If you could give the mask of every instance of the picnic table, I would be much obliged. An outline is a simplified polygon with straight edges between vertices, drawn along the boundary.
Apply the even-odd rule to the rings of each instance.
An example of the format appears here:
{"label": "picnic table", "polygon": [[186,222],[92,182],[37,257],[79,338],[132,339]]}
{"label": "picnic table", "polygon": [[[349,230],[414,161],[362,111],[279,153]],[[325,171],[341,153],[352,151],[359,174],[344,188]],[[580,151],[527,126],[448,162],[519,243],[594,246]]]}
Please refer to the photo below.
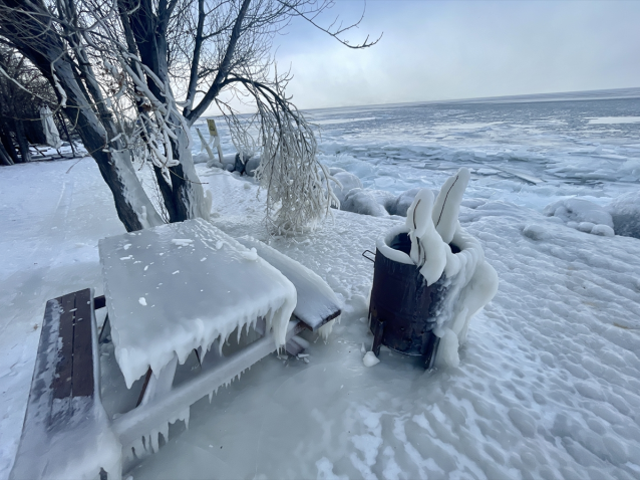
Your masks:
{"label": "picnic table", "polygon": [[[147,454],[157,451],[159,432],[168,438],[168,422],[176,419],[196,401],[236,378],[246,369],[279,347],[291,348],[297,352],[305,341],[295,336],[305,328],[315,330],[340,313],[333,292],[313,272],[254,239],[243,239],[244,245],[203,219],[196,219],[106,238],[99,242],[105,296],[94,298],[90,288],[48,301],[22,436],[11,478],[59,478],[73,476],[106,477],[113,469],[126,471]],[[128,388],[144,382],[135,408],[111,417],[101,404],[99,336],[93,309],[106,306],[108,313],[103,330],[109,333],[118,367]],[[174,384],[177,369],[195,354],[199,365],[197,374]],[[69,451],[60,445],[72,441],[79,446]],[[269,259],[269,263],[258,254],[257,248]],[[284,274],[273,265],[281,265]]]}

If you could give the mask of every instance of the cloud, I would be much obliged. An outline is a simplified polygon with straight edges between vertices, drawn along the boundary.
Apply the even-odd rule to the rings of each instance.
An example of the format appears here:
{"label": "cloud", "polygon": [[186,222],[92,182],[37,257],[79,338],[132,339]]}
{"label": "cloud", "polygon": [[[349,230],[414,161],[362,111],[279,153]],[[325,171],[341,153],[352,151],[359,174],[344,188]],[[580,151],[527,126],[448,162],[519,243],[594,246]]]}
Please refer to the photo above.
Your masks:
{"label": "cloud", "polygon": [[[640,2],[600,2],[578,1],[556,2],[438,2],[370,1],[367,5],[367,14],[359,29],[353,32],[355,40],[385,32],[382,41],[372,48],[356,51],[347,48],[325,35],[298,21],[290,27],[288,35],[276,38],[279,47],[277,57],[281,67],[291,67],[295,77],[288,88],[296,103],[303,108],[389,103],[638,86],[640,82],[640,63],[636,59],[640,44]],[[359,2],[337,2],[337,11],[350,19],[358,18]]]}

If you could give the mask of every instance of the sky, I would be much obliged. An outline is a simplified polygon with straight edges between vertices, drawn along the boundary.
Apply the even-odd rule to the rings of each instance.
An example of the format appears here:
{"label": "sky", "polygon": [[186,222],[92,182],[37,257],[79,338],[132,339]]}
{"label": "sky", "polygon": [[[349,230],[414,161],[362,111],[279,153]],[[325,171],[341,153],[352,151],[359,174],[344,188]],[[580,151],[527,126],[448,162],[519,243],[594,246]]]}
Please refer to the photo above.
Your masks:
{"label": "sky", "polygon": [[303,21],[295,21],[274,42],[279,71],[291,68],[294,78],[287,88],[296,105],[302,109],[423,101],[634,87],[640,87],[640,1],[597,1],[579,0],[529,1],[521,0],[485,1],[367,0],[337,0],[330,14],[319,20],[329,24],[337,14],[345,23],[357,21],[364,6],[366,15],[358,27],[345,36],[352,43],[383,35],[378,44],[364,50],[351,50]]}

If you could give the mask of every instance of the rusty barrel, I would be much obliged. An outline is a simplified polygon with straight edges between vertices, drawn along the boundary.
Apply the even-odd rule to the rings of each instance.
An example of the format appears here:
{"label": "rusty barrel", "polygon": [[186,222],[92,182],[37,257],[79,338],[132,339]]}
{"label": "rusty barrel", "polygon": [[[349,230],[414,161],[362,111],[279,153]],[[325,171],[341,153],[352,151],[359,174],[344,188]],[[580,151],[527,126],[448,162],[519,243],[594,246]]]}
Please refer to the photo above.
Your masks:
{"label": "rusty barrel", "polygon": [[[381,343],[394,351],[407,355],[422,357],[425,368],[432,368],[440,338],[433,333],[436,323],[436,317],[448,289],[444,275],[429,287],[416,265],[397,262],[388,258],[376,248],[373,283],[370,300],[369,314],[370,328],[374,336],[373,352],[378,356]],[[410,238],[407,233],[401,233],[393,238],[389,246],[394,249],[399,250],[409,255],[411,246]],[[459,250],[452,245],[454,253]]]}

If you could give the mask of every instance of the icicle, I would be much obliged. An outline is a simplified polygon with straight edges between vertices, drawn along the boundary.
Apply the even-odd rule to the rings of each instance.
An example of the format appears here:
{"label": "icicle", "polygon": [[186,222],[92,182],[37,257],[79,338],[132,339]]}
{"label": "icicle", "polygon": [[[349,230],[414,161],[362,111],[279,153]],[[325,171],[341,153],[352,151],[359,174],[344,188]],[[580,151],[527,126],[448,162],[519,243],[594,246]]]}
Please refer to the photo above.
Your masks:
{"label": "icicle", "polygon": [[339,316],[335,319],[331,320],[319,328],[317,332],[318,334],[323,340],[326,343],[330,334],[331,334],[333,327],[336,322],[339,322],[340,316]]}
{"label": "icicle", "polygon": [[239,324],[237,328],[237,338],[236,342],[239,343],[240,341],[241,336],[242,332],[242,328],[244,327],[244,324]]}
{"label": "icicle", "polygon": [[221,334],[217,339],[218,341],[218,355],[222,357],[223,339]]}
{"label": "icicle", "polygon": [[187,429],[189,428],[190,412],[190,407],[187,407],[181,414],[180,416],[181,418],[184,422]]}
{"label": "icicle", "polygon": [[55,71],[54,72],[53,70],[52,75],[54,81],[54,85],[56,89],[60,95],[61,98],[60,105],[61,108],[66,108],[67,96],[65,91],[60,83]]}

